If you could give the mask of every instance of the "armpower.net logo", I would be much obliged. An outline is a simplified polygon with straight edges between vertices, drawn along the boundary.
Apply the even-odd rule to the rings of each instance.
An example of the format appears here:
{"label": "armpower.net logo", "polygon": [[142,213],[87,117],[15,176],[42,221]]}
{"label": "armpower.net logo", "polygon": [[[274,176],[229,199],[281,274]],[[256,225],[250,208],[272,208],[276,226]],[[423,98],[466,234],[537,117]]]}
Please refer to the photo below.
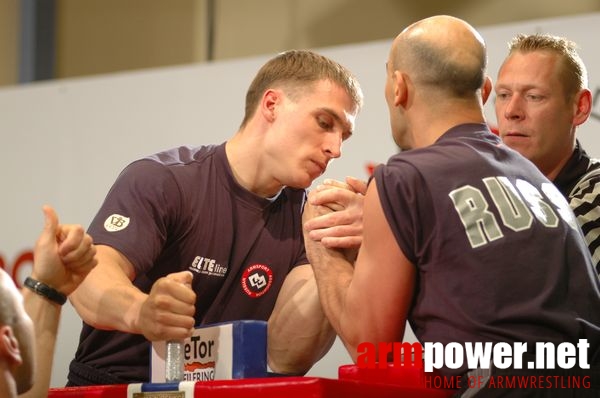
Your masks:
{"label": "armpower.net logo", "polygon": [[[426,342],[423,346],[419,343],[399,342],[388,343],[382,342],[377,344],[366,342],[357,345],[357,367],[371,369],[387,367],[392,357],[394,367],[410,367],[422,369],[424,373],[424,381],[427,388],[461,389],[468,382],[468,388],[481,388],[484,384],[489,388],[507,388],[514,389],[533,388],[556,389],[572,388],[589,389],[591,385],[591,376],[585,372],[591,369],[588,358],[588,350],[590,346],[586,339],[580,339],[576,344],[565,342],[558,344],[547,342],[537,342],[529,347],[533,349],[534,355],[528,354],[528,344],[524,342],[498,343],[484,342],[462,343],[452,342],[447,344]],[[496,374],[492,371],[485,376],[477,372],[467,373],[467,377],[461,376],[442,376],[436,371],[443,369],[452,374],[451,370],[477,371],[495,369],[511,369],[507,374]],[[534,374],[518,371],[522,369],[543,370]],[[562,370],[576,369],[582,371],[567,375]]]}

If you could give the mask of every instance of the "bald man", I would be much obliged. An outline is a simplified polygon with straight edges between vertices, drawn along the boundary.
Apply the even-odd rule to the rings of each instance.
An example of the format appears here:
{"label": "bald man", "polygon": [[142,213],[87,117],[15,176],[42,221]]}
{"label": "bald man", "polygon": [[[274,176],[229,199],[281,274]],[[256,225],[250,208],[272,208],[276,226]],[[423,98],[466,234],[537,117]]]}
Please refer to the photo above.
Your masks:
{"label": "bald man", "polygon": [[[329,249],[312,236],[311,216],[327,210],[315,205],[318,192],[310,194],[306,210],[305,235],[308,257],[315,272],[319,294],[325,313],[354,360],[359,356],[359,343],[402,342],[407,319],[420,343],[440,343],[445,347],[450,343],[526,343],[532,348],[539,342],[578,344],[579,339],[588,339],[590,364],[600,360],[600,305],[599,285],[584,240],[565,199],[534,165],[504,145],[487,127],[481,107],[492,85],[485,75],[486,51],[482,37],[467,22],[448,16],[436,16],[419,21],[402,31],[393,42],[388,58],[385,92],[394,140],[402,150],[376,169],[364,199],[363,240],[355,263],[340,251]],[[466,362],[457,367],[444,366],[439,371],[457,381],[454,387],[466,389],[470,369]],[[513,369],[479,369],[486,381],[496,374],[518,375]],[[525,396],[523,390],[482,389],[484,395],[503,394]],[[556,396],[556,391],[546,386],[533,392]],[[532,370],[537,375],[547,375],[545,370]],[[584,370],[568,370],[581,377]],[[536,354],[530,349],[523,358]]]}
{"label": "bald man", "polygon": [[21,295],[8,274],[0,268],[0,396],[5,397],[14,397],[19,392],[27,391],[33,383],[33,344],[34,340],[33,333],[33,324],[24,307]]}

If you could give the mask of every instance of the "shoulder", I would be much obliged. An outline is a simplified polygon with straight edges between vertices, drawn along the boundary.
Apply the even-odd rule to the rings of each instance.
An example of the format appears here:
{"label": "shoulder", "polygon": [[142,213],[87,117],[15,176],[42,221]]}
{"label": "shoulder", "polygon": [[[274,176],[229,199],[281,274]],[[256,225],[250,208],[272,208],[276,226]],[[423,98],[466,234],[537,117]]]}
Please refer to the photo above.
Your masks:
{"label": "shoulder", "polygon": [[591,159],[585,174],[580,178],[569,194],[569,197],[573,197],[580,196],[592,193],[595,195],[600,195],[600,159]]}
{"label": "shoulder", "polygon": [[385,202],[388,200],[395,202],[415,197],[415,195],[421,195],[427,190],[427,186],[423,172],[428,173],[424,168],[420,167],[418,161],[414,163],[415,155],[406,153],[405,156],[395,155],[388,160],[387,164],[378,166],[374,171],[373,176],[373,180],[376,184],[378,194],[381,201]]}
{"label": "shoulder", "polygon": [[156,153],[137,160],[129,164],[122,174],[135,175],[139,178],[146,176],[150,179],[157,179],[163,177],[171,177],[175,174],[181,174],[180,172],[189,169],[198,168],[206,162],[211,160],[216,151],[217,146],[203,146],[197,147],[181,146]]}
{"label": "shoulder", "polygon": [[390,157],[385,165],[381,165],[375,169],[374,175],[377,179],[386,178],[400,177],[404,178],[415,177],[425,174],[440,172],[450,166],[447,161],[449,151],[443,149],[436,145],[432,145],[427,147],[401,152]]}
{"label": "shoulder", "polygon": [[194,147],[186,146],[181,146],[153,154],[143,159],[167,166],[179,165],[183,165],[195,162],[202,162],[216,153],[219,146],[213,145],[209,145],[205,146]]}
{"label": "shoulder", "polygon": [[600,159],[592,158],[590,158],[590,159],[587,171],[588,173],[600,170]]}
{"label": "shoulder", "polygon": [[182,146],[164,151],[133,161],[122,170],[113,186],[112,191],[135,193],[147,197],[153,193],[162,197],[166,195],[171,196],[175,193],[185,191],[187,186],[194,186],[189,180],[197,180],[200,173],[212,169],[208,167],[202,167],[204,161],[209,158],[214,151],[214,147],[199,147],[195,148]]}

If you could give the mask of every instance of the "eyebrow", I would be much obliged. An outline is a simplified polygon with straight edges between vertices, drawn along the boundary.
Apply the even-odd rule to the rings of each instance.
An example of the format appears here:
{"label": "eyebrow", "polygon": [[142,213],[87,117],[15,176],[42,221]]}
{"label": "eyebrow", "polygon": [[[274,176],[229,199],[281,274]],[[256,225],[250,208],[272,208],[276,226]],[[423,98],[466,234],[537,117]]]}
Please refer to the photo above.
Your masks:
{"label": "eyebrow", "polygon": [[498,81],[494,87],[495,90],[499,88],[509,88],[515,91],[515,90],[511,88],[516,86],[517,91],[518,90],[542,89],[539,85],[538,85],[531,83],[517,84],[503,83],[499,83]]}

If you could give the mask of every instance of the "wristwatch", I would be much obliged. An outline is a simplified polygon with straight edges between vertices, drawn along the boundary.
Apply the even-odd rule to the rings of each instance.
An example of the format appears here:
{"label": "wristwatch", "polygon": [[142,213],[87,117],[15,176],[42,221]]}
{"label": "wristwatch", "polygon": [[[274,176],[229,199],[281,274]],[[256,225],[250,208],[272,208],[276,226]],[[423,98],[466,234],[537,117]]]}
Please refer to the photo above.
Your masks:
{"label": "wristwatch", "polygon": [[45,284],[30,277],[27,277],[24,282],[24,285],[33,291],[37,294],[44,297],[57,304],[62,305],[66,302],[67,298],[65,295],[53,288]]}

